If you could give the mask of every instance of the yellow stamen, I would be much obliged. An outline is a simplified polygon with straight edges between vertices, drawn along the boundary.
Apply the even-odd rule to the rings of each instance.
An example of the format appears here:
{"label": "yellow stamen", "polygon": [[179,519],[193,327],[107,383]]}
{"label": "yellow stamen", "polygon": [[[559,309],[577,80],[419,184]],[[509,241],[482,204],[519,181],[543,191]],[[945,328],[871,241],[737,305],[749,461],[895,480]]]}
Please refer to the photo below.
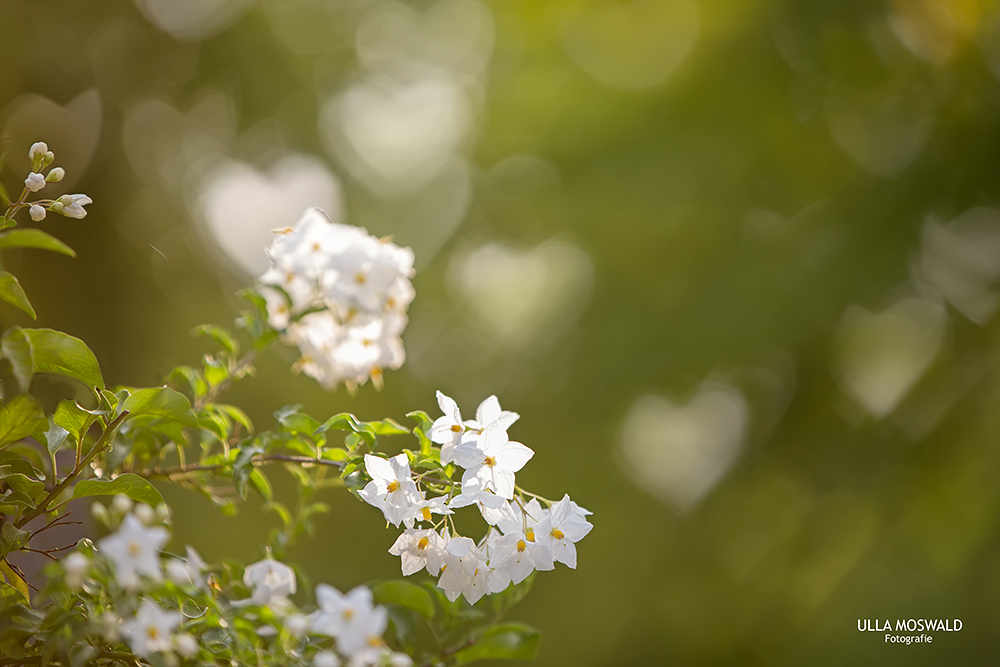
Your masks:
{"label": "yellow stamen", "polygon": [[450,427],[450,431],[457,433],[462,432],[462,427],[456,424]]}
{"label": "yellow stamen", "polygon": [[551,535],[554,539],[559,540],[563,540],[565,536],[563,532],[558,529],[554,529],[551,531]]}
{"label": "yellow stamen", "polygon": [[158,628],[154,626],[147,627],[147,635],[149,639],[153,640],[158,638],[159,634]]}
{"label": "yellow stamen", "polygon": [[354,279],[357,284],[364,284],[366,281],[366,275],[360,272],[355,275]]}
{"label": "yellow stamen", "polygon": [[[432,517],[431,511],[427,507],[423,507],[421,511],[423,519],[426,521],[431,521]],[[426,537],[421,540],[426,542]]]}
{"label": "yellow stamen", "polygon": [[496,459],[494,457],[488,456],[484,459],[484,465],[488,466],[489,467],[494,467],[497,463]]}
{"label": "yellow stamen", "polygon": [[135,542],[130,542],[128,546],[129,553],[133,556],[138,556],[141,552],[141,545]]}
{"label": "yellow stamen", "polygon": [[389,483],[387,487],[387,491],[390,493],[397,491],[400,487],[399,483],[395,481]]}
{"label": "yellow stamen", "polygon": [[535,542],[535,536],[534,531],[531,527],[525,531],[525,533],[526,539],[531,542]]}
{"label": "yellow stamen", "polygon": [[314,252],[318,252],[321,248],[321,246],[319,242],[314,242],[312,245],[312,249]]}
{"label": "yellow stamen", "polygon": [[526,547],[526,542],[522,540],[517,543],[517,552],[521,552],[525,551]]}
{"label": "yellow stamen", "polygon": [[348,621],[352,619],[355,613],[356,612],[352,609],[349,608],[344,610],[342,614],[344,619]]}
{"label": "yellow stamen", "polygon": [[425,537],[423,537],[417,542],[418,549],[422,550],[426,548],[429,544],[429,540]]}

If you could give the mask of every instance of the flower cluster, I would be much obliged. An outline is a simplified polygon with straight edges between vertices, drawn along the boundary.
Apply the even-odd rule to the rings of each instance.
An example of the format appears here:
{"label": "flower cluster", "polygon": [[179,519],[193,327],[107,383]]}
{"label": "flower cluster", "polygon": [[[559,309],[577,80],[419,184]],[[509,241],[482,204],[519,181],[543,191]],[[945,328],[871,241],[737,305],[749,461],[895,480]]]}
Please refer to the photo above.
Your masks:
{"label": "flower cluster", "polygon": [[125,496],[117,496],[111,508],[123,517],[116,531],[97,542],[97,549],[89,556],[86,550],[75,551],[61,561],[66,583],[71,590],[84,590],[86,579],[108,564],[113,578],[131,600],[142,594],[132,613],[122,617],[107,611],[102,618],[105,639],[112,642],[122,640],[140,657],[162,656],[168,664],[180,659],[201,659],[203,633],[227,627],[225,621],[210,629],[196,619],[203,618],[180,613],[185,603],[191,607],[214,606],[220,615],[232,614],[255,624],[265,615],[269,623],[256,628],[258,637],[280,635],[294,639],[301,658],[310,659],[315,667],[335,667],[343,663],[355,667],[409,667],[413,661],[408,655],[392,651],[382,639],[388,625],[388,613],[385,607],[375,605],[372,591],[362,585],[345,594],[324,583],[316,587],[317,611],[302,613],[288,597],[296,593],[296,573],[287,565],[269,557],[243,568],[242,587],[229,587],[228,592],[248,591],[249,597],[218,594],[224,591],[216,579],[217,567],[209,566],[191,546],[186,547],[186,558],[166,555],[161,551],[170,538],[168,530],[157,522],[157,514],[146,504],[135,505]]}
{"label": "flower cluster", "polygon": [[[61,181],[65,175],[64,169],[60,167],[51,168],[47,173],[43,173],[51,164],[55,157],[53,153],[44,142],[36,142],[29,150],[29,158],[31,162],[31,171],[25,180],[25,192],[37,193],[43,189],[47,184]],[[45,218],[48,210],[72,218],[81,219],[86,216],[85,206],[93,202],[88,196],[81,194],[72,195],[63,195],[56,199],[44,199],[25,203],[29,205],[29,215],[33,221],[39,222]]]}
{"label": "flower cluster", "polygon": [[333,223],[319,209],[307,210],[294,227],[276,231],[276,237],[267,250],[272,266],[258,279],[259,289],[267,304],[269,325],[283,332],[285,342],[297,346],[302,354],[295,367],[318,380],[327,389],[343,383],[351,389],[370,379],[380,385],[383,368],[400,368],[405,358],[400,335],[407,322],[406,311],[415,294],[409,278],[413,275],[413,252],[370,235],[362,228]]}
{"label": "flower cluster", "polygon": [[[387,460],[367,453],[364,466],[371,480],[358,494],[368,503],[382,510],[387,521],[398,527],[401,522],[406,528],[388,551],[400,558],[404,577],[425,569],[431,576],[439,576],[438,585],[453,602],[461,594],[472,604],[487,594],[502,592],[512,583],[519,584],[535,570],[552,570],[556,561],[575,569],[577,557],[575,544],[594,527],[585,518],[592,513],[580,507],[567,496],[556,502],[541,499],[548,507],[543,508],[537,497],[517,487],[515,475],[535,453],[529,448],[508,438],[507,430],[520,416],[502,409],[495,395],[480,403],[475,419],[464,421],[454,400],[438,391],[437,396],[443,415],[431,424],[427,434],[430,440],[440,446],[438,456],[441,465],[454,464],[464,469],[460,483],[451,481],[447,468],[442,467],[414,476],[407,452]],[[457,508],[475,505],[490,528],[479,542],[457,534],[450,516]],[[428,490],[442,494],[428,498]]]}

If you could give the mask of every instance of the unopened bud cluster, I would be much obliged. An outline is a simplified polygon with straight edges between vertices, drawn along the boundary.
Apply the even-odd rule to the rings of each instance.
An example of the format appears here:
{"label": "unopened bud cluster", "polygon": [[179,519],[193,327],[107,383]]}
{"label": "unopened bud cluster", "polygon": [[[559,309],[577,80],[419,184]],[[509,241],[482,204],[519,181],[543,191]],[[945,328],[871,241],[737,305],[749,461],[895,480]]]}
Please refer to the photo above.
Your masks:
{"label": "unopened bud cluster", "polygon": [[29,207],[29,215],[34,222],[41,222],[49,211],[71,218],[81,219],[86,216],[85,206],[93,202],[89,196],[82,194],[63,195],[56,199],[46,199],[29,202],[23,201],[24,194],[40,192],[47,184],[60,182],[65,176],[65,171],[61,166],[48,169],[54,160],[54,154],[44,142],[36,142],[29,150],[29,158],[31,162],[31,171],[24,182],[25,192],[19,200],[12,208],[15,210],[24,206]]}

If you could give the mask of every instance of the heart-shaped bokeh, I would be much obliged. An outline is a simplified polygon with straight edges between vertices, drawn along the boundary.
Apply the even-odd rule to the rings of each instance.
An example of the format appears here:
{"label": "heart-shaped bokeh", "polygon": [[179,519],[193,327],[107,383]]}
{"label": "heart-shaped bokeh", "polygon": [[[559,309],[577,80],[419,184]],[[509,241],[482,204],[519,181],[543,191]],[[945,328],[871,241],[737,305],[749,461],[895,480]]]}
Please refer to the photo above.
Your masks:
{"label": "heart-shaped bokeh", "polygon": [[275,229],[293,225],[308,207],[317,207],[323,210],[336,222],[342,217],[341,189],[337,179],[323,161],[311,156],[291,154],[277,161],[264,172],[244,163],[233,161],[222,162],[209,172],[202,190],[196,200],[197,213],[214,245],[221,250],[230,261],[250,276],[260,275],[270,265],[263,249],[270,244]]}
{"label": "heart-shaped bokeh", "polygon": [[843,314],[835,332],[835,374],[844,391],[858,402],[872,416],[880,418],[892,412],[932,363],[942,344],[947,318],[944,308],[935,302],[918,298],[902,298],[880,312],[873,312],[856,305],[849,306]]}
{"label": "heart-shaped bokeh", "polygon": [[412,192],[431,181],[448,163],[457,152],[471,127],[472,113],[466,93],[455,81],[443,76],[426,72],[416,77],[397,78],[380,76],[356,83],[324,105],[320,121],[320,130],[327,147],[354,176],[373,192],[383,196],[394,196]]}
{"label": "heart-shaped bokeh", "polygon": [[873,104],[831,97],[824,106],[832,135],[839,146],[861,166],[873,174],[885,178],[895,178],[920,154],[932,132],[934,121],[923,103],[905,99],[901,96],[892,96]]}
{"label": "heart-shaped bokeh", "polygon": [[970,320],[983,325],[994,315],[998,306],[998,298],[995,288],[1000,272],[1000,210],[982,207],[967,211],[945,226],[931,219],[923,226],[920,260],[920,275],[931,284],[958,310]]}
{"label": "heart-shaped bokeh", "polygon": [[750,415],[749,405],[741,392],[729,385],[704,383],[687,403],[680,404],[658,395],[643,395],[634,401],[623,422],[620,437],[620,446],[627,474],[653,494],[679,511],[689,511],[717,485],[738,459],[746,440]]}
{"label": "heart-shaped bokeh", "polygon": [[472,76],[481,75],[489,61],[494,38],[493,16],[488,6],[477,0],[439,0],[429,6],[422,12],[410,5],[393,0],[375,4],[358,25],[356,36],[356,47],[360,60],[373,71],[396,70],[418,63],[435,66],[452,73],[460,72]]}
{"label": "heart-shaped bokeh", "polygon": [[576,64],[596,80],[611,87],[630,89],[650,88],[663,84],[692,51],[700,30],[700,12],[694,0],[634,0],[628,3],[603,1],[583,3],[566,12],[560,27],[560,35],[563,47]]}
{"label": "heart-shaped bokeh", "polygon": [[592,260],[584,250],[566,241],[552,240],[528,251],[499,243],[488,243],[467,252],[461,251],[454,253],[449,272],[450,283],[454,293],[464,303],[463,310],[473,316],[485,333],[495,340],[511,347],[521,347],[553,339],[564,332],[577,320],[588,300],[593,280]]}
{"label": "heart-shaped bokeh", "polygon": [[253,0],[135,0],[137,6],[145,17],[156,27],[178,39],[185,40],[201,40],[216,34],[234,23],[253,4]]}
{"label": "heart-shaped bokeh", "polygon": [[44,192],[66,192],[75,185],[85,173],[96,151],[102,123],[102,101],[96,89],[91,89],[79,95],[64,106],[38,95],[26,94],[17,98],[4,109],[0,124],[10,141],[4,144],[4,149],[10,151],[10,166],[18,173],[29,172],[28,148],[35,142],[44,141],[56,155],[54,166],[64,167],[66,174],[62,181]]}

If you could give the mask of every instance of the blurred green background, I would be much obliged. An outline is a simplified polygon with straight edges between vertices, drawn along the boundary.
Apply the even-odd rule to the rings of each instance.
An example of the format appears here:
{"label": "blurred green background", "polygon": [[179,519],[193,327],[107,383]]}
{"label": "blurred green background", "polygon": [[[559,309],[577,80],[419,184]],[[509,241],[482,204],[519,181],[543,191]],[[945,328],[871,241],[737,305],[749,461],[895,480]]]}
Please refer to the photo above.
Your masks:
{"label": "blurred green background", "polygon": [[[993,664],[1000,646],[1000,325],[996,314],[1000,246],[1000,2],[982,0],[633,0],[433,0],[109,0],[98,2],[0,0],[0,124],[10,159],[4,183],[27,170],[27,146],[44,139],[68,173],[62,192],[85,192],[95,200],[85,221],[48,218],[43,226],[78,250],[77,260],[31,252],[5,255],[39,312],[38,324],[80,336],[96,351],[109,384],[156,385],[174,365],[193,362],[207,349],[188,334],[197,323],[229,323],[241,307],[234,294],[264,269],[268,230],[293,223],[308,205],[414,248],[418,264],[403,369],[387,374],[385,391],[325,392],[307,377],[291,375],[292,350],[271,350],[231,398],[265,428],[278,406],[299,402],[318,419],[346,409],[368,420],[424,408],[435,416],[434,389],[453,395],[468,414],[491,392],[522,417],[510,434],[537,451],[520,483],[549,498],[567,493],[593,512],[594,531],[579,546],[579,568],[543,574],[514,617],[543,629],[541,665],[708,664],[732,665]],[[290,554],[312,578],[346,588],[371,579],[398,576],[398,560],[385,552],[396,537],[374,510],[342,492],[330,494],[333,511]],[[190,542],[207,558],[253,559],[275,519],[250,502],[231,520],[192,493],[169,492],[176,517],[175,548]],[[858,632],[858,619],[959,618],[961,633],[935,633],[931,645],[885,645],[882,633]],[[27,322],[4,304],[0,328]],[[49,379],[50,400],[79,389]]]}

